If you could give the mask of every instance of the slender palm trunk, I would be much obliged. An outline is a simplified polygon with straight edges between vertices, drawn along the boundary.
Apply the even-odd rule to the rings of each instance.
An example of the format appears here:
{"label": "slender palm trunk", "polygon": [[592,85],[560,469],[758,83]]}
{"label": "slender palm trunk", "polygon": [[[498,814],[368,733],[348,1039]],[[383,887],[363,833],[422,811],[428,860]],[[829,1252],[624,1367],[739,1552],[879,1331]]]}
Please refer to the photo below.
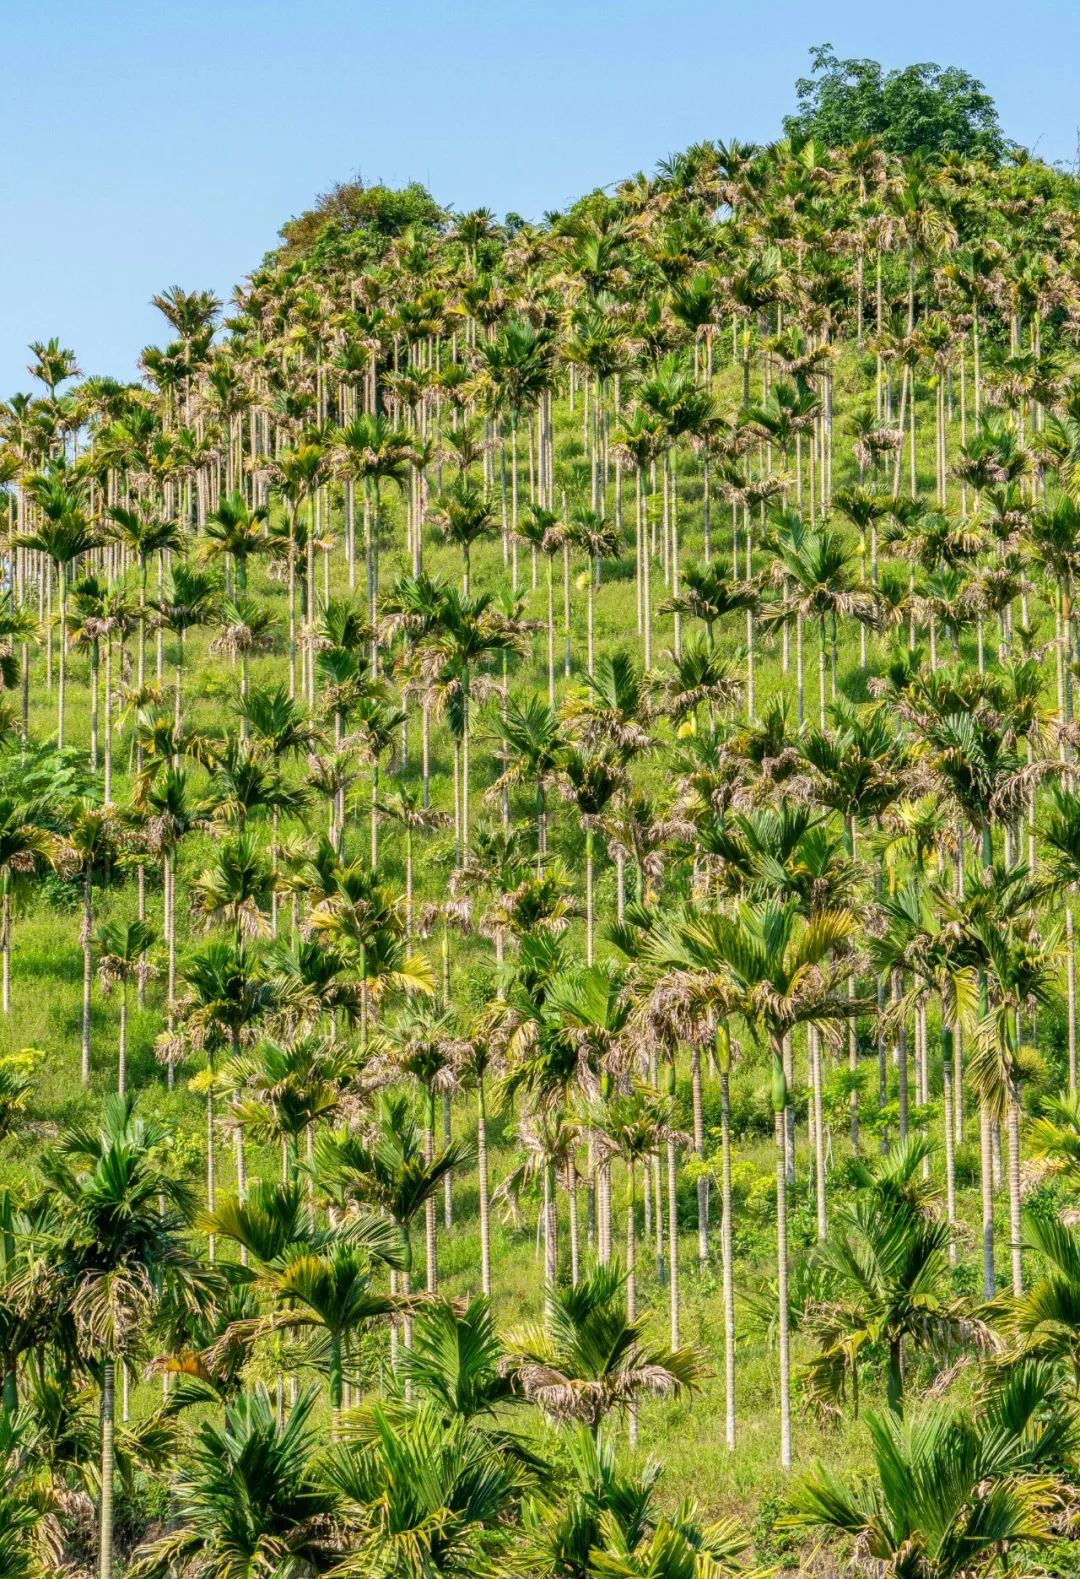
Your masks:
{"label": "slender palm trunk", "polygon": [[545,1287],[549,1292],[554,1290],[557,1273],[557,1244],[556,1221],[555,1178],[554,1166],[549,1162],[544,1169],[543,1190],[545,1273]]}
{"label": "slender palm trunk", "polygon": [[725,1386],[725,1439],[728,1450],[734,1450],[736,1442],[735,1377],[735,1316],[733,1260],[730,1100],[730,1078],[727,1070],[722,1068],[720,1077],[721,1087],[721,1245],[724,1324]]}
{"label": "slender palm trunk", "polygon": [[677,1193],[677,1170],[675,1141],[669,1138],[667,1145],[667,1178],[669,1254],[670,1339],[672,1348],[680,1347],[680,1298],[678,1252]]}
{"label": "slender palm trunk", "polygon": [[113,1489],[114,1467],[115,1371],[114,1361],[106,1360],[103,1366],[101,1410],[101,1458],[99,1579],[111,1579],[113,1551]]}
{"label": "slender palm trunk", "polygon": [[1021,1228],[1021,1170],[1020,1147],[1020,1104],[1014,1092],[1010,1091],[1006,1119],[1008,1150],[1008,1184],[1012,1290],[1014,1297],[1019,1298],[1023,1292],[1023,1246]]}
{"label": "slender palm trunk", "polygon": [[329,1337],[328,1376],[331,1419],[331,1442],[337,1442],[340,1437],[340,1423],[342,1403],[342,1388],[343,1376],[341,1342],[341,1335],[336,1332],[330,1332]]}
{"label": "slender palm trunk", "polygon": [[[634,1161],[628,1158],[627,1167],[626,1248],[626,1294],[628,1323],[636,1322],[636,1170]],[[638,1421],[636,1403],[632,1400],[629,1413],[629,1440],[632,1447],[638,1442]]]}
{"label": "slender palm trunk", "polygon": [[61,564],[58,568],[59,590],[60,636],[59,657],[58,720],[57,747],[62,750],[65,744],[66,659],[67,601],[67,584],[65,567]]}
{"label": "slender palm trunk", "polygon": [[786,1129],[784,1111],[776,1114],[777,1184],[777,1258],[778,1280],[778,1331],[781,1438],[780,1456],[782,1469],[789,1470],[792,1465],[792,1443],[788,1288]]}
{"label": "slender palm trunk", "polygon": [[126,1093],[127,1051],[127,985],[125,980],[122,986],[121,991],[119,1025],[118,1076],[118,1092],[122,1098]]}
{"label": "slender palm trunk", "polygon": [[982,1216],[983,1281],[985,1300],[993,1298],[995,1291],[994,1245],[993,1168],[991,1126],[990,1115],[985,1102],[980,1102],[979,1111],[980,1151],[980,1173]]}
{"label": "slender palm trunk", "polygon": [[0,894],[0,957],[2,957],[2,1011],[6,1016],[10,1011],[11,912],[10,891],[10,871],[5,869],[2,882],[2,894]]}
{"label": "slender palm trunk", "polygon": [[[431,1193],[425,1203],[426,1292],[433,1296],[437,1291],[438,1282],[437,1265],[437,1222],[435,1197]],[[427,1094],[427,1128],[425,1134],[425,1156],[429,1167],[435,1159],[435,1101],[434,1092],[429,1090]]]}
{"label": "slender palm trunk", "polygon": [[[691,1072],[694,1152],[699,1166],[704,1162],[704,1127],[701,1058],[700,1048],[694,1047],[691,1057]],[[704,1268],[708,1261],[709,1181],[703,1167],[697,1179],[697,1207],[698,1253],[699,1267]]]}
{"label": "slender palm trunk", "polygon": [[88,864],[84,877],[84,897],[82,931],[83,965],[81,1046],[81,1081],[84,1087],[88,1084],[90,1072],[90,1036],[92,969],[92,891],[91,868]]}

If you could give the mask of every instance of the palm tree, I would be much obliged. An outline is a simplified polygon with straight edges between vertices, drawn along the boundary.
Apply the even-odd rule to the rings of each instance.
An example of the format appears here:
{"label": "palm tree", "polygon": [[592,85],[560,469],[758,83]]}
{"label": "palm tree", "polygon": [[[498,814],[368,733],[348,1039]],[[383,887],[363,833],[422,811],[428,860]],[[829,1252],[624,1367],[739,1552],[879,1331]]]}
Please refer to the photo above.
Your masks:
{"label": "palm tree", "polygon": [[569,747],[560,754],[559,763],[563,795],[576,805],[585,838],[586,953],[586,963],[591,966],[594,961],[595,908],[594,903],[594,855],[595,835],[605,811],[625,781],[623,765],[616,752],[609,746],[592,753]]}
{"label": "palm tree", "polygon": [[147,922],[136,919],[123,924],[114,922],[101,926],[96,941],[99,980],[106,997],[118,986],[120,991],[118,1058],[118,1092],[121,1097],[125,1096],[127,1083],[127,1045],[128,989],[131,980],[143,980],[154,970],[145,957],[157,938],[155,931]]}
{"label": "palm tree", "polygon": [[458,859],[468,841],[470,825],[470,780],[471,704],[475,695],[481,700],[492,688],[490,682],[482,682],[478,672],[484,662],[497,653],[506,657],[527,652],[527,639],[522,622],[499,613],[489,593],[460,598],[454,589],[448,589],[441,603],[439,627],[430,633],[421,657],[421,671],[438,692],[438,704],[447,713],[455,743],[455,761],[459,791],[456,822]]}
{"label": "palm tree", "polygon": [[253,1051],[242,1051],[221,1070],[221,1083],[239,1093],[232,1117],[255,1141],[281,1149],[283,1183],[293,1179],[299,1165],[299,1137],[307,1135],[310,1149],[315,1124],[336,1118],[348,1084],[362,1072],[357,1051],[348,1044],[309,1035],[298,1037],[284,1045],[270,1041],[261,1042]]}
{"label": "palm tree", "polygon": [[17,541],[23,547],[41,554],[56,570],[58,581],[59,620],[61,633],[59,671],[57,744],[62,750],[65,740],[66,663],[68,596],[68,574],[76,560],[95,546],[98,538],[84,509],[84,485],[69,476],[64,467],[28,479],[25,490],[41,512],[41,519],[36,532],[20,535]]}
{"label": "palm tree", "polygon": [[221,499],[216,509],[207,520],[202,551],[206,558],[213,559],[224,556],[235,573],[235,591],[226,583],[226,592],[239,606],[246,596],[248,565],[249,561],[269,551],[270,544],[266,531],[269,509],[265,506],[250,506],[241,493],[234,493]]}
{"label": "palm tree", "polygon": [[398,1579],[464,1579],[480,1570],[496,1571],[501,1555],[512,1550],[514,1532],[510,1517],[525,1477],[522,1466],[497,1450],[486,1434],[465,1420],[445,1420],[438,1409],[425,1404],[401,1424],[375,1409],[368,1440],[358,1447],[340,1446],[328,1454],[323,1473],[340,1500],[345,1555],[334,1571],[344,1577],[382,1572]]}
{"label": "palm tree", "polygon": [[[323,1359],[327,1370],[332,1442],[340,1438],[344,1378],[355,1346],[368,1325],[400,1308],[397,1298],[372,1289],[371,1255],[365,1245],[342,1238],[320,1248],[305,1248],[267,1279],[278,1308],[259,1324],[266,1331],[311,1332],[314,1337],[312,1353]],[[386,1244],[384,1250],[392,1265],[398,1264],[395,1247]]]}
{"label": "palm tree", "polygon": [[643,1396],[672,1396],[694,1386],[701,1372],[701,1361],[693,1348],[669,1348],[649,1342],[641,1322],[627,1318],[624,1301],[625,1274],[614,1260],[609,1266],[599,1266],[570,1288],[550,1290],[543,1325],[523,1325],[506,1335],[510,1371],[526,1394],[555,1422],[579,1421],[595,1433],[612,1409],[627,1408]]}
{"label": "palm tree", "polygon": [[529,543],[532,552],[534,567],[533,581],[535,586],[535,561],[538,550],[546,559],[546,612],[548,700],[550,706],[555,706],[555,615],[554,592],[554,557],[565,548],[567,529],[555,512],[538,505],[530,505],[518,525],[517,536],[523,543]]}
{"label": "palm tree", "polygon": [[939,1402],[928,1403],[913,1420],[904,1421],[892,1412],[867,1416],[876,1473],[850,1488],[820,1464],[796,1487],[785,1523],[793,1529],[821,1528],[844,1533],[886,1573],[952,1579],[991,1572],[1016,1543],[1046,1544],[1054,1539],[1053,1516],[1059,1492],[1057,1468],[1072,1429],[1060,1413],[1043,1414],[1048,1377],[1037,1366],[1018,1366],[972,1417]]}
{"label": "palm tree", "polygon": [[176,522],[158,519],[139,508],[124,506],[111,506],[106,513],[105,539],[116,543],[134,557],[138,566],[138,616],[139,628],[137,684],[141,689],[146,684],[146,626],[150,606],[147,595],[148,566],[152,555],[159,555],[159,565],[164,554],[179,549],[184,541],[182,530]]}
{"label": "palm tree", "polygon": [[[383,415],[365,412],[354,418],[339,433],[335,448],[336,464],[340,473],[355,482],[362,482],[364,487],[364,511],[367,601],[368,622],[374,629],[378,592],[378,553],[382,527],[382,491],[386,484],[392,482],[402,489],[407,479],[411,446],[410,438],[404,430],[396,427]],[[419,574],[419,540],[414,546],[414,574]]]}
{"label": "palm tree", "polygon": [[[315,1141],[313,1167],[321,1186],[338,1202],[360,1201],[384,1213],[395,1223],[403,1241],[400,1262],[401,1292],[406,1298],[411,1292],[412,1249],[411,1228],[415,1217],[438,1192],[448,1174],[466,1161],[470,1152],[464,1139],[453,1140],[429,1160],[425,1142],[409,1111],[406,1096],[383,1093],[378,1097],[370,1139],[363,1139],[342,1130],[321,1133]],[[406,1305],[404,1319],[405,1342],[407,1347],[412,1343],[412,1322]]]}
{"label": "palm tree", "polygon": [[587,557],[589,564],[587,579],[587,673],[592,676],[595,666],[595,593],[600,581],[602,559],[614,557],[618,552],[621,542],[621,535],[615,524],[596,511],[579,508],[570,514],[567,532],[569,543]]}
{"label": "palm tree", "polygon": [[877,615],[873,594],[853,582],[850,554],[839,535],[827,526],[814,530],[808,529],[795,511],[784,513],[778,520],[776,540],[779,556],[775,574],[791,588],[774,607],[777,615],[796,618],[798,719],[803,723],[804,705],[801,629],[807,619],[817,622],[819,639],[818,667],[820,728],[826,727],[826,671],[827,625],[831,633],[831,676],[832,698],[835,702],[837,672],[837,628],[840,617],[852,617],[871,624]]}
{"label": "palm tree", "polygon": [[850,1375],[854,1410],[858,1414],[859,1362],[864,1348],[883,1345],[887,1352],[887,1402],[893,1412],[904,1413],[904,1346],[951,1349],[971,1340],[984,1341],[982,1327],[967,1316],[961,1301],[941,1295],[946,1280],[951,1223],[933,1215],[934,1201],[925,1185],[920,1192],[915,1181],[930,1148],[920,1137],[896,1144],[874,1167],[862,1166],[855,1201],[835,1219],[828,1239],[815,1252],[827,1278],[831,1297],[809,1324],[821,1347],[808,1369],[809,1386],[816,1399],[834,1407]]}
{"label": "palm tree", "polygon": [[787,1290],[787,1171],[786,1167],[788,1082],[785,1071],[785,1049],[789,1033],[800,1024],[827,1036],[838,1022],[856,1011],[851,1001],[836,991],[844,968],[836,956],[847,944],[855,922],[850,910],[824,910],[802,920],[798,900],[738,904],[733,915],[708,910],[654,926],[639,945],[652,987],[649,995],[663,1005],[663,1013],[685,1029],[686,1018],[741,1016],[756,1039],[766,1042],[772,1057],[772,1096],[777,1142],[777,1242],[779,1285],[778,1341],[780,1366],[781,1468],[788,1469],[792,1463],[790,1377]]}
{"label": "palm tree", "polygon": [[433,830],[448,825],[452,820],[447,814],[423,804],[422,790],[400,783],[388,794],[383,793],[377,804],[379,812],[399,825],[402,831],[405,849],[404,869],[405,935],[407,940],[411,940],[413,928],[414,892],[414,840],[416,833]]}
{"label": "palm tree", "polygon": [[462,591],[466,600],[470,594],[470,576],[471,552],[473,545],[491,535],[496,529],[495,519],[489,502],[483,491],[465,477],[459,477],[452,482],[449,488],[440,498],[431,518],[447,542],[459,548],[462,554],[463,564]]}
{"label": "palm tree", "polygon": [[[141,833],[147,852],[161,856],[164,897],[164,931],[167,953],[166,1004],[169,1034],[174,1030],[177,954],[177,858],[183,843],[192,833],[207,826],[203,810],[190,799],[188,774],[182,768],[168,767],[154,778],[137,782],[133,799],[133,810],[142,818]],[[168,1079],[171,1090],[174,1074],[173,1061],[168,1061]]]}
{"label": "palm tree", "polygon": [[[619,1157],[626,1170],[626,1311],[628,1323],[637,1320],[636,1285],[636,1228],[638,1167],[647,1165],[653,1156],[667,1140],[672,1128],[671,1100],[652,1088],[636,1085],[628,1095],[615,1094],[589,1106],[587,1120],[595,1136],[600,1160]],[[630,1406],[630,1441],[636,1445],[638,1426],[636,1406]]]}
{"label": "palm tree", "polygon": [[264,853],[249,830],[244,830],[216,845],[209,865],[192,881],[192,910],[205,929],[222,926],[230,929],[238,947],[242,940],[268,936],[270,931],[269,908],[274,879]]}
{"label": "palm tree", "polygon": [[[554,336],[546,326],[537,327],[522,316],[506,319],[492,339],[477,344],[474,348],[479,368],[481,402],[496,420],[509,425],[511,444],[511,493],[509,531],[515,537],[518,529],[518,434],[521,417],[541,403],[554,381]],[[544,504],[550,505],[552,494],[550,481],[546,479]]]}
{"label": "palm tree", "polygon": [[536,694],[521,707],[509,701],[500,721],[504,770],[488,792],[492,796],[523,782],[535,784],[536,825],[538,866],[547,846],[547,789],[554,780],[559,767],[562,742],[559,715]]}
{"label": "palm tree", "polygon": [[[206,1190],[207,1211],[214,1212],[216,1200],[216,1057],[222,1047],[228,1047],[232,1057],[281,1001],[279,984],[263,973],[260,960],[242,937],[234,943],[214,940],[188,960],[182,975],[189,992],[177,1006],[182,1028],[181,1044],[206,1050],[207,1143]],[[239,1192],[242,1196],[246,1182],[242,1172],[243,1155],[238,1131],[237,1153]],[[210,1239],[210,1260],[214,1260],[214,1239]]]}
{"label": "palm tree", "polygon": [[[327,456],[322,444],[305,443],[281,453],[276,462],[278,486],[289,507],[289,539],[287,547],[289,623],[289,697],[295,697],[297,689],[296,661],[297,649],[296,565],[300,545],[300,516],[305,503],[314,511],[313,501],[327,474]],[[314,610],[314,593],[313,576],[315,535],[314,522],[311,518],[306,535],[307,567],[305,582],[305,616],[310,623]],[[347,516],[350,587],[353,568],[352,517]]]}
{"label": "palm tree", "polygon": [[83,951],[83,984],[81,1040],[81,1082],[86,1087],[90,1074],[91,1015],[91,989],[93,970],[93,879],[117,854],[117,828],[112,812],[83,800],[73,815],[65,837],[65,855],[72,860],[74,870],[83,880],[83,910],[81,936]]}
{"label": "palm tree", "polygon": [[175,672],[175,720],[179,729],[183,716],[183,700],[184,644],[188,632],[214,623],[219,611],[220,586],[216,576],[185,561],[176,560],[172,563],[165,590],[150,604],[164,625],[177,637]]}
{"label": "palm tree", "polygon": [[59,1215],[55,1265],[77,1349],[100,1367],[101,1405],[100,1464],[101,1468],[100,1543],[98,1579],[110,1579],[113,1562],[114,1398],[115,1365],[137,1354],[154,1305],[167,1291],[171,1300],[182,1300],[193,1316],[218,1287],[187,1250],[180,1234],[192,1215],[193,1201],[186,1187],[162,1167],[161,1148],[168,1135],[164,1125],[137,1116],[132,1098],[107,1098],[99,1129],[72,1128],[64,1132],[42,1166]]}
{"label": "palm tree", "polygon": [[280,1569],[283,1562],[296,1573],[325,1573],[338,1561],[330,1523],[339,1503],[334,1489],[317,1476],[314,1458],[317,1439],[310,1420],[317,1399],[313,1389],[300,1395],[282,1422],[265,1387],[243,1393],[227,1407],[223,1421],[201,1420],[187,1458],[182,1462],[176,1484],[177,1505],[174,1526],[136,1554],[131,1570],[134,1579],[155,1579],[164,1573],[181,1572],[203,1579],[226,1579],[242,1570],[252,1574],[269,1565]]}

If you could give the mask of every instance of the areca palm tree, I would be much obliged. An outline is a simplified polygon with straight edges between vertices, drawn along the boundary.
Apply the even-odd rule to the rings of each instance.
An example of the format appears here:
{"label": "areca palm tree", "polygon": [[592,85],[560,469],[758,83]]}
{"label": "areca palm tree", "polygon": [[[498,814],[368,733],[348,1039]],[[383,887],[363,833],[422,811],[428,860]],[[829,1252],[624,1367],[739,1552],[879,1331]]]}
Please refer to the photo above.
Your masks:
{"label": "areca palm tree", "polygon": [[968,1341],[984,1342],[982,1327],[968,1316],[962,1301],[943,1296],[951,1224],[932,1214],[932,1204],[925,1190],[920,1200],[911,1198],[912,1186],[929,1147],[919,1138],[896,1145],[874,1170],[865,1167],[854,1203],[835,1220],[829,1237],[816,1253],[825,1271],[831,1295],[810,1324],[822,1348],[807,1370],[811,1389],[818,1400],[835,1405],[850,1375],[854,1410],[858,1413],[859,1363],[863,1350],[878,1344],[887,1348],[887,1401],[892,1411],[904,1413],[904,1346],[946,1348]]}
{"label": "areca palm tree", "polygon": [[167,1133],[163,1125],[138,1117],[130,1097],[108,1098],[99,1130],[69,1128],[44,1166],[58,1212],[56,1269],[67,1300],[74,1341],[83,1354],[101,1364],[101,1493],[98,1579],[110,1579],[113,1562],[114,1395],[115,1365],[138,1353],[148,1316],[167,1288],[172,1299],[183,1298],[193,1315],[218,1286],[187,1251],[180,1234],[192,1215],[193,1202],[188,1189],[161,1166],[160,1149]]}
{"label": "areca palm tree", "polygon": [[481,488],[463,477],[455,480],[438,502],[431,517],[446,541],[460,549],[463,561],[462,591],[465,598],[470,596],[470,571],[472,546],[495,532],[496,524],[490,503]]}
{"label": "areca palm tree", "polygon": [[[671,1101],[653,1089],[639,1085],[627,1096],[616,1094],[589,1107],[586,1117],[597,1138],[601,1158],[617,1157],[626,1169],[626,1216],[625,1249],[627,1320],[632,1323],[637,1320],[636,1277],[636,1229],[638,1168],[646,1165],[665,1142],[672,1127]],[[636,1444],[638,1423],[636,1407],[630,1406],[630,1440]]]}
{"label": "areca palm tree", "polygon": [[55,569],[57,574],[60,633],[59,679],[57,709],[57,746],[62,749],[65,743],[66,664],[68,605],[68,575],[76,561],[96,545],[98,537],[84,508],[85,485],[62,468],[30,478],[26,484],[26,491],[41,512],[41,519],[36,532],[21,535],[18,540],[21,546],[42,555]]}
{"label": "areca palm tree", "polygon": [[308,1035],[283,1044],[265,1041],[249,1052],[242,1051],[221,1070],[222,1083],[242,1094],[233,1111],[233,1120],[259,1143],[277,1145],[281,1151],[283,1181],[294,1178],[298,1165],[300,1137],[307,1134],[310,1146],[314,1125],[334,1119],[341,1105],[347,1084],[361,1072],[356,1051],[348,1045]]}
{"label": "areca palm tree", "polygon": [[559,717],[553,708],[535,694],[523,707],[510,701],[500,721],[504,770],[491,789],[492,794],[520,783],[535,784],[537,847],[538,862],[547,849],[547,791],[558,771],[562,741]]}
{"label": "areca palm tree", "polygon": [[1060,1413],[1041,1418],[1046,1377],[1030,1365],[1009,1374],[997,1394],[986,1400],[975,1417],[938,1403],[928,1403],[913,1420],[903,1421],[891,1412],[866,1417],[875,1461],[875,1475],[849,1487],[822,1465],[806,1476],[793,1492],[789,1528],[827,1528],[848,1535],[868,1557],[898,1579],[953,1579],[990,1572],[1014,1544],[1028,1542],[1037,1547],[1053,1540],[1053,1513],[1060,1487],[1056,1471],[1073,1429]]}
{"label": "areca palm tree", "polygon": [[615,751],[608,746],[590,754],[569,746],[560,756],[559,771],[563,781],[563,793],[577,808],[585,839],[586,959],[586,964],[591,966],[594,961],[595,906],[594,901],[594,853],[596,832],[604,813],[624,781],[623,765]]}
{"label": "areca palm tree", "polygon": [[[304,443],[284,452],[276,460],[276,480],[289,509],[289,539],[287,547],[289,624],[289,697],[295,697],[297,689],[296,661],[297,651],[296,565],[300,549],[300,515],[306,503],[313,512],[312,501],[328,475],[328,457],[322,444]],[[305,616],[309,622],[313,616],[315,531],[313,518],[306,533],[307,563],[305,582]],[[347,509],[347,526],[350,578],[353,574],[354,550],[352,539],[353,521]]]}
{"label": "areca palm tree", "polygon": [[[372,1289],[371,1255],[365,1245],[342,1239],[317,1249],[304,1249],[268,1278],[278,1308],[260,1323],[264,1329],[313,1334],[310,1356],[326,1366],[331,1417],[331,1440],[337,1440],[340,1432],[343,1385],[352,1352],[367,1326],[399,1309],[398,1299]],[[394,1246],[383,1247],[392,1264],[397,1264]]]}
{"label": "areca palm tree", "polygon": [[625,1274],[614,1260],[609,1266],[599,1266],[572,1287],[550,1292],[543,1326],[527,1325],[513,1330],[505,1339],[512,1373],[526,1393],[555,1422],[579,1421],[595,1433],[612,1409],[626,1408],[645,1395],[670,1396],[694,1386],[702,1370],[700,1359],[692,1348],[670,1348],[650,1342],[640,1321],[627,1318],[623,1290]]}
{"label": "areca palm tree", "polygon": [[324,1474],[340,1499],[346,1554],[334,1571],[343,1576],[385,1575],[387,1579],[464,1579],[484,1568],[492,1569],[513,1544],[513,1531],[508,1519],[525,1477],[521,1466],[497,1450],[486,1434],[464,1419],[446,1420],[436,1408],[426,1404],[402,1424],[375,1410],[369,1439],[360,1447],[339,1446],[327,1457]]}
{"label": "areca palm tree", "polygon": [[134,1579],[157,1579],[177,1571],[198,1579],[214,1579],[286,1565],[296,1572],[327,1573],[337,1560],[330,1521],[339,1504],[335,1491],[317,1476],[314,1458],[318,1439],[310,1421],[317,1397],[314,1390],[301,1394],[282,1422],[267,1391],[261,1386],[230,1403],[222,1423],[203,1419],[177,1479],[178,1508],[174,1527],[138,1552],[132,1568]]}
{"label": "areca palm tree", "polygon": [[[378,592],[378,557],[382,523],[382,491],[389,482],[403,488],[407,479],[411,444],[407,433],[381,414],[362,413],[341,429],[336,442],[335,455],[338,470],[352,480],[363,484],[365,501],[364,514],[368,622],[374,629]],[[413,574],[420,574],[419,538],[414,547]]]}
{"label": "areca palm tree", "polygon": [[[453,1140],[428,1160],[428,1151],[403,1095],[379,1094],[374,1116],[374,1129],[369,1139],[361,1139],[342,1130],[323,1133],[316,1139],[313,1164],[318,1180],[334,1199],[362,1201],[388,1215],[401,1233],[402,1249],[400,1264],[401,1291],[406,1297],[411,1293],[412,1249],[411,1228],[415,1218],[428,1201],[434,1199],[447,1174],[466,1160],[470,1151],[464,1139]],[[411,1347],[412,1323],[406,1306],[404,1320],[405,1344]]]}
{"label": "areca palm tree", "polygon": [[138,616],[139,626],[137,684],[141,688],[146,682],[146,628],[150,605],[147,594],[148,571],[151,555],[159,555],[159,565],[164,554],[181,548],[184,540],[183,533],[177,522],[159,519],[139,507],[111,506],[106,513],[105,539],[115,542],[135,559],[138,567]]}
{"label": "areca palm tree", "polygon": [[837,533],[827,526],[809,530],[797,512],[787,512],[777,524],[778,573],[787,578],[791,590],[777,606],[777,611],[796,619],[798,716],[801,725],[804,714],[803,674],[801,627],[809,619],[817,623],[819,640],[818,663],[820,728],[826,728],[826,706],[827,627],[831,637],[831,671],[832,697],[835,701],[837,670],[837,628],[840,617],[851,617],[872,624],[876,613],[874,596],[853,580],[850,554]]}
{"label": "areca palm tree", "polygon": [[220,587],[217,576],[183,560],[173,560],[163,593],[151,602],[151,606],[165,627],[175,635],[177,643],[175,667],[175,716],[178,729],[183,717],[183,681],[185,658],[185,641],[189,632],[213,624],[218,614]]}
{"label": "areca palm tree", "polygon": [[855,1009],[837,990],[844,968],[838,957],[851,937],[854,921],[850,910],[821,911],[806,921],[800,918],[798,900],[739,904],[733,916],[709,911],[655,926],[641,944],[642,957],[665,1016],[688,1017],[691,1025],[697,1017],[739,1015],[754,1036],[769,1046],[772,1062],[772,1093],[777,1139],[777,1204],[781,1434],[781,1467],[790,1468],[792,1460],[787,1280],[786,1164],[788,1085],[784,1062],[787,1038],[796,1025],[804,1025],[826,1035]]}
{"label": "areca palm tree", "polygon": [[595,666],[595,595],[600,579],[602,561],[617,554],[621,540],[621,535],[616,525],[595,510],[579,509],[570,513],[567,533],[569,544],[585,555],[588,561],[587,585],[587,673],[592,676]]}
{"label": "areca palm tree", "polygon": [[[233,1056],[281,1002],[281,987],[261,969],[261,961],[241,936],[235,943],[214,940],[188,960],[182,975],[189,992],[177,1006],[182,1028],[181,1043],[206,1050],[208,1068],[206,1085],[207,1115],[206,1198],[208,1212],[214,1212],[216,1200],[216,1058],[222,1047],[228,1047]],[[237,1154],[239,1194],[243,1195],[246,1183],[242,1169],[243,1155],[238,1136]],[[214,1239],[210,1239],[210,1260],[214,1260]]]}
{"label": "areca palm tree", "polygon": [[226,591],[239,604],[246,597],[249,561],[268,552],[270,546],[266,531],[269,509],[265,506],[250,506],[240,492],[223,497],[207,521],[202,552],[207,559],[224,558],[235,574],[235,592],[226,582]]}
{"label": "areca palm tree", "polygon": [[126,1094],[127,1072],[128,989],[131,981],[145,978],[153,969],[145,957],[156,940],[156,934],[147,922],[136,919],[125,924],[108,923],[99,930],[97,941],[98,973],[103,992],[108,995],[118,986],[120,991],[118,1058],[118,1091],[121,1098]]}
{"label": "areca palm tree", "polygon": [[93,880],[116,854],[118,830],[112,812],[84,800],[75,811],[65,835],[65,853],[73,861],[75,870],[81,878],[83,890],[83,909],[81,935],[83,954],[83,985],[81,1041],[81,1079],[84,1086],[89,1082],[91,1042],[91,987],[93,971]]}

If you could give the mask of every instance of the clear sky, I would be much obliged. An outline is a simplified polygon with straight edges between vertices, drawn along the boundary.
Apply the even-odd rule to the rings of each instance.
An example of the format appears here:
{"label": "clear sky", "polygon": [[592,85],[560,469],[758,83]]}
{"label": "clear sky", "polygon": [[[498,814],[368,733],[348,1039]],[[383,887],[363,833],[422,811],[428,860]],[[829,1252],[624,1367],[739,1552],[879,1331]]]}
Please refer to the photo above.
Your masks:
{"label": "clear sky", "polygon": [[778,135],[812,44],[829,41],[841,56],[871,56],[890,66],[925,60],[962,66],[984,81],[997,100],[1006,133],[1050,159],[1074,160],[1079,119],[1080,0],[908,0],[896,7],[837,0],[479,0],[0,0],[4,151],[0,158],[0,396],[28,387],[26,342],[56,334],[76,350],[84,371],[131,377],[142,345],[164,339],[164,322],[148,304],[152,292],[173,284],[227,293],[274,243],[279,224],[339,178],[425,182],[443,203],[537,216],[704,137],[766,140]]}

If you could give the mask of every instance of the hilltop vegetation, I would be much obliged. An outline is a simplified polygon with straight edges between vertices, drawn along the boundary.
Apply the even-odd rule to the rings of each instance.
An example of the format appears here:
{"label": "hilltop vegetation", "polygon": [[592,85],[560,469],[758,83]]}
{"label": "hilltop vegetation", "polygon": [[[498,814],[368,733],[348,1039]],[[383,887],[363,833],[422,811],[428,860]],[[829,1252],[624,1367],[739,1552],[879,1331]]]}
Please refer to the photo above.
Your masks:
{"label": "hilltop vegetation", "polygon": [[0,620],[0,1573],[13,1575],[494,1577],[701,1579],[762,1570],[889,1573],[908,1579],[1077,1570],[1080,1122],[1077,1088],[1075,889],[1080,876],[1075,579],[1080,565],[1080,187],[1008,144],[979,83],[933,66],[893,75],[819,51],[784,142],[703,143],[539,223],[446,211],[423,189],[340,184],[297,219],[227,307],[206,290],[163,290],[164,345],[145,348],[138,385],[84,373],[58,339],[31,346],[35,390],[0,406],[7,581]]}

